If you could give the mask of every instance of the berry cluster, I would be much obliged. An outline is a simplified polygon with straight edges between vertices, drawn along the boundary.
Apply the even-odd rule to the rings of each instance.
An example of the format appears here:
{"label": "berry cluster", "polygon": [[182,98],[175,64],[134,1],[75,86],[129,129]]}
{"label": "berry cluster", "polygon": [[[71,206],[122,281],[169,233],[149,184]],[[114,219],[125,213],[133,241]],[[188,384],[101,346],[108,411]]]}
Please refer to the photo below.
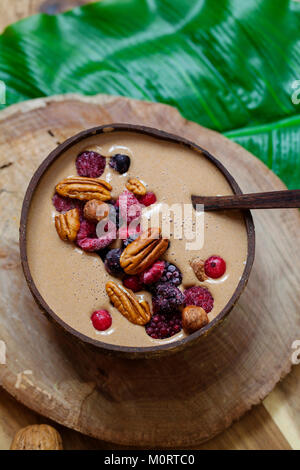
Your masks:
{"label": "berry cluster", "polygon": [[[152,293],[153,315],[150,321],[145,327],[146,333],[154,339],[162,339],[170,337],[178,333],[182,328],[182,318],[180,309],[185,306],[199,306],[208,314],[213,308],[214,300],[208,289],[200,286],[195,286],[188,288],[182,292],[178,287],[182,282],[182,273],[176,265],[163,260],[158,260],[139,275],[126,275],[121,267],[120,260],[123,250],[139,236],[140,228],[139,222],[143,206],[147,207],[155,203],[157,199],[153,192],[148,192],[144,195],[139,197],[135,195],[126,188],[114,203],[110,205],[109,214],[105,220],[104,235],[98,237],[96,231],[96,222],[85,219],[83,210],[84,202],[54,194],[52,201],[54,206],[58,212],[64,213],[72,209],[79,209],[80,219],[80,226],[76,240],[77,245],[85,251],[98,253],[103,261],[105,268],[110,275],[121,277],[124,286],[134,292],[146,290]],[[97,178],[103,174],[106,164],[106,158],[93,151],[85,151],[78,155],[76,162],[77,171],[79,176]],[[212,256],[204,262],[204,269],[206,276],[216,279],[224,275],[226,268],[226,262],[218,256]],[[111,316],[107,310],[98,310],[91,315],[91,322],[96,330],[103,331],[111,327],[112,321]],[[128,171],[130,164],[129,156],[122,154],[116,154],[110,158],[109,166],[122,175]],[[110,249],[110,246],[118,235],[122,240],[122,247]],[[129,226],[134,220],[136,227]]]}

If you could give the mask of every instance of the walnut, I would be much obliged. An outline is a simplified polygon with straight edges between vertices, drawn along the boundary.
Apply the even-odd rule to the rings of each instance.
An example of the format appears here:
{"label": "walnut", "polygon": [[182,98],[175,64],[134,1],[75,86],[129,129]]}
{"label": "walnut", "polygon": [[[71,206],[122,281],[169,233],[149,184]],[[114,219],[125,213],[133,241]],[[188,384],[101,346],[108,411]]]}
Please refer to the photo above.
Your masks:
{"label": "walnut", "polygon": [[15,436],[11,445],[10,450],[63,450],[62,440],[60,434],[51,426],[41,424],[43,425],[34,425],[28,426],[18,431]]}
{"label": "walnut", "polygon": [[126,186],[126,188],[133,193],[138,196],[143,196],[145,195],[147,191],[145,187],[142,182],[141,182],[136,178],[131,178],[127,181]]}

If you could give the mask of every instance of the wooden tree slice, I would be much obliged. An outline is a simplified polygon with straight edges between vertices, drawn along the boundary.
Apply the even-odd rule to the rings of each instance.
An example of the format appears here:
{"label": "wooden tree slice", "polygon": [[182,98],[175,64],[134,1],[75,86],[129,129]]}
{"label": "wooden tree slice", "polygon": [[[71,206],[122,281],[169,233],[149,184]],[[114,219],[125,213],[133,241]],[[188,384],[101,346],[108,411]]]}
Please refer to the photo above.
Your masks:
{"label": "wooden tree slice", "polygon": [[7,351],[6,365],[0,365],[0,382],[5,389],[28,407],[64,425],[101,439],[129,446],[167,447],[195,445],[212,437],[223,430],[266,396],[274,386],[291,369],[292,343],[300,337],[300,260],[300,217],[297,209],[256,211],[253,215],[256,226],[257,242],[256,259],[248,285],[238,304],[225,322],[195,347],[166,358],[155,360],[135,360],[117,359],[92,352],[84,346],[78,345],[47,321],[37,308],[29,292],[21,271],[18,244],[19,217],[24,192],[35,169],[46,156],[58,143],[85,128],[112,122],[123,122],[148,125],[181,135],[204,147],[221,160],[237,180],[244,192],[250,192],[285,189],[281,181],[258,160],[242,148],[216,133],[183,119],[175,109],[168,106],[100,95],[88,99],[73,94],[47,99],[40,99],[15,105],[0,114],[0,340],[5,342]]}

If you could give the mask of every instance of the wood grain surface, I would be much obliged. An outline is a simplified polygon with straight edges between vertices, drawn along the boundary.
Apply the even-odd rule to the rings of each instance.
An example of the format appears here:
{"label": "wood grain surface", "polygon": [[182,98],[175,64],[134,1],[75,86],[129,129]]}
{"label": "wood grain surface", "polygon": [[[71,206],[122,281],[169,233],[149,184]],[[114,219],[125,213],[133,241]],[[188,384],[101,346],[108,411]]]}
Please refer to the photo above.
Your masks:
{"label": "wood grain surface", "polygon": [[[283,381],[279,383],[271,394],[264,400],[263,404],[255,407],[241,419],[220,435],[201,445],[192,445],[188,448],[211,449],[300,449],[300,367],[294,367],[292,371]],[[0,450],[9,448],[13,435],[20,427],[39,422],[48,422],[45,418],[39,416],[18,403],[3,390],[0,394]],[[42,10],[51,13],[64,8],[69,8],[89,1],[83,1],[29,0],[2,0],[0,7],[0,31],[10,23]],[[65,448],[74,449],[116,449],[121,447],[112,445],[86,437],[76,432],[55,424],[62,434]],[[271,277],[276,275],[271,272]]]}
{"label": "wood grain surface", "polygon": [[[1,211],[4,215],[0,222],[2,260],[0,269],[1,283],[0,307],[2,340],[7,344],[7,365],[0,366],[0,382],[16,398],[37,411],[71,427],[104,439],[128,446],[157,447],[199,447],[201,442],[222,431],[253,405],[261,401],[290,369],[293,342],[300,336],[299,313],[299,261],[294,255],[299,248],[300,220],[298,210],[258,211],[254,214],[257,236],[257,255],[248,288],[224,325],[196,348],[178,355],[176,359],[177,370],[174,374],[174,360],[168,357],[164,362],[151,361],[127,362],[92,356],[58,333],[40,314],[29,294],[20,270],[17,242],[18,217],[26,184],[38,164],[57,143],[84,128],[117,120],[150,125],[180,134],[206,148],[226,165],[246,192],[285,188],[276,176],[246,151],[216,133],[184,120],[175,109],[162,105],[100,95],[91,99],[68,96],[22,103],[2,112],[0,118]],[[297,400],[293,394],[299,385],[299,374],[293,372],[292,399],[280,399],[284,395],[289,398],[291,389],[282,384],[279,392],[249,414],[246,427],[239,423],[218,446],[265,448],[286,448],[299,446],[299,420],[297,414]],[[260,432],[264,437],[261,442],[255,441]],[[294,258],[293,266],[285,261]]]}
{"label": "wood grain surface", "polygon": [[72,8],[93,2],[86,0],[1,0],[0,5],[0,32],[8,25],[14,22],[37,13],[43,13],[54,14],[68,10]]}

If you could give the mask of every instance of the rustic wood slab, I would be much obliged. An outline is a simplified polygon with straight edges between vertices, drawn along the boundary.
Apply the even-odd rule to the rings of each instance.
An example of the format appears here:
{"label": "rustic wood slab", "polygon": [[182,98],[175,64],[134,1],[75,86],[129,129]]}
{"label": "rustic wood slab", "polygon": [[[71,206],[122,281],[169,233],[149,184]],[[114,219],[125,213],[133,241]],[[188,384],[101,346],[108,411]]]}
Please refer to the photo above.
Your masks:
{"label": "rustic wood slab", "polygon": [[169,358],[149,361],[116,360],[100,354],[96,355],[72,342],[47,321],[34,304],[22,276],[18,251],[18,224],[23,195],[33,171],[58,142],[85,128],[112,122],[127,122],[154,126],[183,136],[206,148],[226,165],[245,192],[284,189],[283,185],[277,177],[249,153],[220,135],[183,119],[175,109],[164,105],[104,96],[88,98],[69,95],[60,97],[36,100],[16,105],[0,113],[0,299],[0,339],[7,344],[7,364],[0,366],[0,382],[6,390],[28,407],[64,425],[101,439],[129,446],[167,447],[196,445],[221,432],[255,404],[259,403],[291,369],[292,343],[300,337],[300,296],[299,241],[300,219],[297,209],[258,211],[254,213],[257,237],[257,250],[256,259],[248,287],[226,322],[196,347]]}
{"label": "rustic wood slab", "polygon": [[93,0],[19,0],[1,0],[0,12],[1,10],[0,19],[0,32],[7,26],[12,23],[34,14],[41,13],[55,14],[92,2]]}

